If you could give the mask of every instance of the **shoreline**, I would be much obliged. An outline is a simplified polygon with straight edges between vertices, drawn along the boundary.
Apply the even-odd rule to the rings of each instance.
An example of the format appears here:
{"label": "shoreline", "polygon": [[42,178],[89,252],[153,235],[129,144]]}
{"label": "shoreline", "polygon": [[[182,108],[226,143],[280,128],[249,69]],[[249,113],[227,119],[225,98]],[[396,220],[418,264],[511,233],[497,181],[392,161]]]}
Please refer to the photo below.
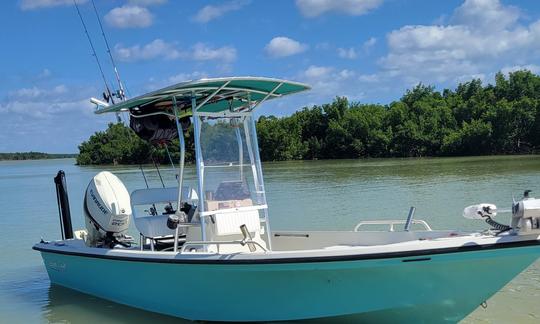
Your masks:
{"label": "shoreline", "polygon": [[[295,162],[300,163],[322,161],[374,161],[397,160],[404,160],[408,161],[415,160],[448,159],[472,159],[495,158],[508,158],[512,157],[517,158],[533,157],[536,156],[540,157],[539,153],[529,154],[504,154],[482,155],[447,156],[433,156],[411,157],[376,157],[378,158],[365,157],[353,159],[348,158],[314,159],[306,159],[266,161],[261,162],[266,163]],[[56,160],[76,159],[76,156],[67,156],[65,157],[53,157],[29,159],[0,159],[0,162],[33,161]],[[124,164],[119,163],[117,164],[88,164],[80,165],[75,163],[73,164],[81,167],[104,166],[138,166],[138,163]],[[193,162],[186,162],[186,165],[193,165]],[[150,165],[152,164],[144,163],[141,165]],[[164,163],[160,164],[164,166]]]}
{"label": "shoreline", "polygon": [[37,160],[43,160],[58,159],[73,158],[77,158],[78,154],[76,153],[48,153],[32,151],[26,152],[0,152],[0,161],[14,161]]}

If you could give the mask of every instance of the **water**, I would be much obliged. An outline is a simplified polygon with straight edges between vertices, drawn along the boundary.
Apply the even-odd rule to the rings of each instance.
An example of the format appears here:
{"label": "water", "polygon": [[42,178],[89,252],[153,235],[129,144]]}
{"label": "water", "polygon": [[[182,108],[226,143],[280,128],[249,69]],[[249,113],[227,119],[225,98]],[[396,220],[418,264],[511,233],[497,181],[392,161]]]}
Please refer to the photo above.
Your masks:
{"label": "water", "polygon": [[[509,208],[513,194],[518,198],[525,189],[531,189],[540,195],[540,156],[513,156],[506,157],[407,159],[290,162],[268,163],[263,166],[273,229],[352,229],[359,220],[383,218],[404,220],[411,205],[417,207],[416,218],[427,220],[435,228],[485,229],[484,223],[465,219],[460,215],[464,206],[481,202],[492,202],[503,208]],[[48,240],[60,238],[55,192],[52,178],[60,168],[66,171],[74,228],[84,227],[81,215],[83,194],[91,177],[104,168],[116,173],[124,182],[130,191],[145,186],[138,167],[77,167],[72,159],[57,160],[0,162],[0,242],[2,249],[0,256],[0,323],[57,322],[79,323],[98,322],[115,323],[160,321],[165,322],[183,322],[176,319],[127,307],[59,287],[50,285],[39,254],[30,248],[43,237]],[[540,319],[540,262],[537,262],[515,279],[500,292],[488,301],[488,309],[479,308],[466,319],[464,323],[538,323]],[[146,174],[151,186],[160,186],[159,175],[146,165]],[[163,167],[162,174],[167,185],[171,186],[175,183],[171,171]],[[194,185],[194,171],[188,168],[186,179]],[[95,274],[96,285],[101,274]],[[499,220],[507,221],[507,217],[498,217]]]}

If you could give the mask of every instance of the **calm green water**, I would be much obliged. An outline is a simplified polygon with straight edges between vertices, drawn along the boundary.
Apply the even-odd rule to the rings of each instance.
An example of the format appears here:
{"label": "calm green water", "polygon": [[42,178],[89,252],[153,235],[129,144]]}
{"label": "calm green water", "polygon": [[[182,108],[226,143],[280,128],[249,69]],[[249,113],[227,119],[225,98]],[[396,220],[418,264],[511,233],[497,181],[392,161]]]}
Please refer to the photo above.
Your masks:
{"label": "calm green water", "polygon": [[[519,197],[524,189],[531,189],[540,196],[540,156],[515,156],[505,157],[365,160],[266,163],[264,169],[273,229],[352,229],[359,220],[383,218],[405,218],[410,205],[417,207],[416,218],[427,220],[435,228],[484,229],[483,223],[464,219],[461,215],[463,207],[474,203],[491,202],[502,208],[509,208],[513,195]],[[161,321],[166,322],[182,322],[175,319],[130,308],[58,287],[51,287],[38,253],[31,250],[31,246],[42,237],[48,240],[60,238],[55,192],[52,179],[58,169],[66,171],[74,228],[82,228],[82,197],[89,181],[101,168],[75,166],[72,159],[39,161],[0,162],[0,246],[0,323],[57,322],[83,323],[96,322],[113,323]],[[479,308],[464,321],[468,323],[538,323],[540,319],[540,262],[536,262],[489,301],[487,309]],[[107,167],[119,176],[130,190],[143,187],[145,183],[137,167]],[[160,186],[159,177],[147,166],[147,176],[151,186]],[[168,186],[175,185],[172,173],[164,167],[162,173]],[[187,172],[187,181],[195,181],[192,169]]]}

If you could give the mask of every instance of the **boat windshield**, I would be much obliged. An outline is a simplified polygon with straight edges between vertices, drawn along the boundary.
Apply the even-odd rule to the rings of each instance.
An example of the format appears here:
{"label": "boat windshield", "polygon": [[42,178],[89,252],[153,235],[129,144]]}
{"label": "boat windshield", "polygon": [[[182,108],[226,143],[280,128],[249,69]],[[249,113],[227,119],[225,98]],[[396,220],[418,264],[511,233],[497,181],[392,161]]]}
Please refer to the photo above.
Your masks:
{"label": "boat windshield", "polygon": [[203,194],[204,206],[203,215],[211,215],[223,210],[244,209],[259,210],[266,209],[266,200],[256,139],[255,126],[251,116],[245,115],[234,117],[219,117],[197,116],[199,124],[200,158],[199,164],[200,180],[199,185],[203,187],[199,192]]}

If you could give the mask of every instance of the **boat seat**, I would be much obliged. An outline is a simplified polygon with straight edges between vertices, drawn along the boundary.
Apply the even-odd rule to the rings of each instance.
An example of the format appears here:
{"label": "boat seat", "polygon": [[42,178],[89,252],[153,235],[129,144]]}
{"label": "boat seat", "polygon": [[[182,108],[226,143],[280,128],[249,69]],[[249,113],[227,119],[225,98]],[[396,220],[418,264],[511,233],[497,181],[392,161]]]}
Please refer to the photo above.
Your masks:
{"label": "boat seat", "polygon": [[[168,215],[142,215],[138,214],[136,206],[169,203],[175,206],[178,198],[178,188],[172,187],[174,188],[153,188],[136,190],[131,193],[131,201],[134,223],[138,231],[145,237],[152,238],[171,235],[174,235],[175,231],[168,228],[167,225],[167,221]],[[197,199],[196,193],[186,186],[184,186],[182,192],[183,197],[181,201],[187,201]],[[180,228],[179,233],[184,234],[185,230],[184,228]]]}
{"label": "boat seat", "polygon": [[250,233],[254,233],[260,231],[260,222],[258,210],[249,210],[245,211],[241,211],[232,213],[219,213],[214,215],[214,231],[215,235],[220,236],[227,235],[242,234],[240,230],[240,225],[246,225]]}
{"label": "boat seat", "polygon": [[[135,219],[135,224],[137,229],[144,237],[153,238],[159,237],[163,236],[174,235],[175,231],[168,228],[167,223],[168,215],[153,215],[155,216],[139,217]],[[182,229],[180,229],[180,233],[182,233]]]}
{"label": "boat seat", "polygon": [[[212,215],[209,228],[210,239],[216,241],[221,241],[242,240],[244,237],[240,229],[245,224],[252,237],[252,239],[266,248],[266,244],[261,237],[261,223],[258,210],[254,209],[244,209],[243,211],[241,206],[238,210],[233,212],[219,213]],[[216,251],[220,253],[250,252],[249,247],[238,244],[223,244],[215,247]],[[240,204],[252,205],[251,199],[249,203],[240,201]],[[261,248],[255,245],[257,252],[262,252]]]}

